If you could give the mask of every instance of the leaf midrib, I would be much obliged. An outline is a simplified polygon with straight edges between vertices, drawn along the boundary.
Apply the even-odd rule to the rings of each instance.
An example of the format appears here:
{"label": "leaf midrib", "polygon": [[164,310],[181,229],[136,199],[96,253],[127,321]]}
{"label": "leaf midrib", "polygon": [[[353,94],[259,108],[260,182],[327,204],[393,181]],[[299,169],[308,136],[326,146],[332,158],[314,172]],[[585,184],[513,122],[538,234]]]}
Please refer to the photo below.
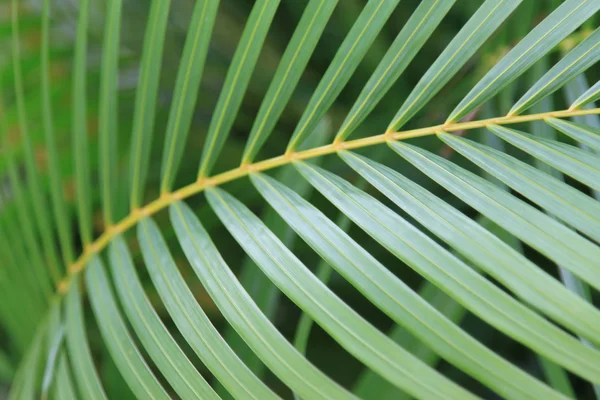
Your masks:
{"label": "leaf midrib", "polygon": [[116,236],[137,224],[142,218],[153,215],[177,201],[184,199],[201,192],[207,188],[214,187],[246,176],[253,172],[260,172],[286,165],[298,160],[306,160],[334,153],[340,150],[348,150],[366,147],[392,141],[404,140],[416,137],[427,136],[442,132],[452,132],[484,128],[489,125],[505,125],[535,121],[541,121],[547,118],[564,118],[595,114],[600,114],[600,108],[586,109],[564,110],[517,116],[505,116],[474,121],[450,123],[409,130],[385,133],[368,137],[334,143],[306,150],[288,153],[261,161],[243,165],[233,169],[208,177],[201,178],[192,183],[177,190],[161,194],[158,198],[141,208],[132,210],[128,215],[118,222],[107,227],[102,235],[85,247],[83,252],[76,261],[68,266],[67,275],[57,286],[57,294],[64,297],[73,278],[83,270],[94,255],[100,253],[112,240]]}

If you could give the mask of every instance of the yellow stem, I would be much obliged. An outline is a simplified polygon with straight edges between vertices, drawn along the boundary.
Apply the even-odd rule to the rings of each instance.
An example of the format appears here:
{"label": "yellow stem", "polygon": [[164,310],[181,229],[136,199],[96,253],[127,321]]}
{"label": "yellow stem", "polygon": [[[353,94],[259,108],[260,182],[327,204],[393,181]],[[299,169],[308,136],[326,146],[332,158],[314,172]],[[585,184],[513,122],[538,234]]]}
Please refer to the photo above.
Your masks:
{"label": "yellow stem", "polygon": [[200,192],[206,188],[223,184],[248,175],[253,172],[259,172],[275,168],[289,163],[295,160],[305,160],[333,153],[340,150],[361,148],[390,141],[402,140],[417,137],[431,135],[441,131],[450,132],[481,128],[491,124],[500,125],[512,124],[540,120],[547,118],[561,118],[593,114],[600,114],[600,108],[577,110],[566,110],[519,116],[507,116],[475,121],[453,123],[411,130],[396,132],[391,132],[354,140],[337,142],[319,147],[297,152],[291,152],[262,161],[246,164],[234,169],[209,177],[203,177],[192,183],[173,192],[163,193],[160,197],[143,207],[132,210],[130,214],[117,223],[109,226],[103,234],[92,243],[86,247],[80,257],[68,267],[68,274],[59,284],[57,288],[58,293],[63,294],[68,290],[69,284],[74,275],[83,270],[93,255],[103,250],[117,234],[124,232],[133,226],[144,217],[152,215],[165,208],[177,200],[184,199]]}

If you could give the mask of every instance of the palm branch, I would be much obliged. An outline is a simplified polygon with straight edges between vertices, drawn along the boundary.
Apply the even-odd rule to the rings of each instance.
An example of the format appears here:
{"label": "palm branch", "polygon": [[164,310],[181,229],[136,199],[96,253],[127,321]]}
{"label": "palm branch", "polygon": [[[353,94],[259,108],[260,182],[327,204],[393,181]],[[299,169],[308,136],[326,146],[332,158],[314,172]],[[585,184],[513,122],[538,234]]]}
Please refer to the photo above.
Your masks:
{"label": "palm branch", "polygon": [[[14,0],[0,4],[11,16],[2,20],[7,58],[3,61],[0,113],[2,195],[0,205],[0,322],[10,346],[0,348],[0,373],[12,382],[9,398],[116,398],[112,374],[137,398],[273,398],[295,396],[302,398],[464,398],[487,397],[549,399],[589,395],[600,382],[600,313],[592,302],[600,285],[600,107],[600,85],[586,83],[600,57],[597,0],[567,0],[553,3],[544,19],[531,23],[546,11],[539,1],[487,0],[475,7],[449,0],[424,0],[410,8],[397,0],[285,2],[258,0],[241,13],[245,21],[231,55],[222,44],[236,18],[222,15],[230,6],[211,0],[177,4],[164,0],[150,1],[139,46],[126,33],[142,29],[122,0],[110,0],[103,6],[84,0],[66,11],[48,0],[34,6]],[[365,370],[350,382],[339,382],[334,370],[306,355],[313,321]],[[521,366],[463,324],[468,312],[479,324],[535,354],[542,372]],[[387,333],[334,289],[344,284],[395,325]],[[293,340],[282,332],[275,314],[285,295],[302,312]],[[449,38],[444,20],[464,16],[458,31]],[[441,368],[441,360],[472,379],[454,379]],[[184,34],[179,61],[172,66],[175,38]],[[198,111],[208,101],[212,108],[198,130]],[[186,13],[189,19],[178,32],[170,19]],[[272,35],[287,31],[290,37],[280,48]],[[321,74],[314,59],[332,53]],[[331,29],[343,38],[331,51]],[[126,85],[128,68],[137,72],[132,87]],[[422,278],[418,285],[409,282],[409,269]],[[399,28],[393,19],[411,10]],[[61,26],[71,26],[71,34],[61,35]],[[166,107],[162,95],[167,87],[170,94]],[[574,389],[575,376],[585,389]]]}

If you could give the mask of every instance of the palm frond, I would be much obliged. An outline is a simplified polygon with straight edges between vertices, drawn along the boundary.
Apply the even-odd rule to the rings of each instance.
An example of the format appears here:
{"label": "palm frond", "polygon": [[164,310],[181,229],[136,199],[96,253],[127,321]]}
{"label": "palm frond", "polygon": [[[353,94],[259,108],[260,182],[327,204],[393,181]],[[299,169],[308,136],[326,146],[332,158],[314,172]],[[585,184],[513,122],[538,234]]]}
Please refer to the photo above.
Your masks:
{"label": "palm frond", "polygon": [[[146,6],[143,25],[121,0],[110,0],[102,12],[92,1],[82,0],[73,11],[70,49],[61,53],[61,65],[73,58],[68,84],[53,83],[54,36],[61,37],[52,1],[41,0],[38,15],[15,0],[10,1],[10,57],[0,77],[0,176],[5,180],[0,195],[0,325],[14,345],[18,362],[9,398],[106,399],[126,386],[135,398],[277,399],[292,394],[297,398],[469,398],[498,396],[511,399],[558,399],[579,396],[570,373],[585,381],[589,391],[600,386],[600,313],[593,301],[600,287],[600,115],[598,83],[589,88],[585,75],[599,78],[593,68],[600,59],[599,1],[565,0],[549,11],[519,0],[487,0],[479,6],[455,4],[455,0],[426,0],[411,8],[396,0],[347,1],[309,0],[304,3],[258,0],[238,14],[248,14],[243,27],[230,25],[239,18],[228,2],[204,0],[187,4],[156,0]],[[349,383],[327,365],[309,352],[315,322],[347,357],[365,370]],[[462,321],[471,313],[480,325],[533,353],[544,374],[509,357]],[[301,314],[295,331],[282,329],[279,313],[288,298]],[[394,325],[387,334],[370,314],[355,308],[343,287]],[[38,29],[41,40],[30,63],[29,33]],[[230,30],[242,33],[235,45],[221,46]],[[40,27],[30,27],[24,14],[36,16]],[[350,24],[346,30],[336,15],[341,12]],[[137,45],[129,33],[143,32]],[[457,369],[450,375],[439,360]],[[133,69],[134,85],[124,85]],[[531,21],[547,14],[535,27]]]}

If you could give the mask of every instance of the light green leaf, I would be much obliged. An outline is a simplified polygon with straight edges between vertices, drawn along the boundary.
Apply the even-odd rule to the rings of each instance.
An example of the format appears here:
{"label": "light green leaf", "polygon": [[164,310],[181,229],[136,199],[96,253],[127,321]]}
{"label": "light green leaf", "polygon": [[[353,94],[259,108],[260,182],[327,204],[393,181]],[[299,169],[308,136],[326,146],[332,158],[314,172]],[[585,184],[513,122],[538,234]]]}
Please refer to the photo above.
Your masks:
{"label": "light green leaf", "polygon": [[57,359],[64,337],[64,328],[61,323],[60,308],[59,303],[55,302],[51,307],[48,328],[46,336],[46,364],[44,370],[41,388],[41,395],[42,399],[47,399],[49,390],[52,382],[57,374]]}
{"label": "light green leaf", "polygon": [[265,198],[311,247],[354,286],[397,323],[404,326],[448,361],[475,377],[503,396],[509,398],[530,396],[547,398],[555,396],[552,390],[529,376],[515,369],[508,363],[475,340],[450,321],[445,318],[382,265],[317,209],[285,186],[272,179],[262,175],[252,175],[252,182]]}
{"label": "light green leaf", "polygon": [[559,142],[541,138],[537,138],[526,133],[496,125],[488,125],[487,128],[495,134],[510,143],[560,171],[574,178],[596,190],[600,190],[600,158],[590,153]]}
{"label": "light green leaf", "polygon": [[345,140],[369,114],[405,70],[455,2],[455,0],[426,0],[421,2],[394,41],[365,86],[344,121],[336,136],[336,141]]}
{"label": "light green leaf", "polygon": [[[293,342],[295,348],[303,354],[306,354],[311,331],[315,321],[307,314],[303,312],[297,324]],[[317,266],[314,273],[317,278],[326,285],[327,285],[334,271],[325,260],[321,260]],[[350,222],[346,217],[342,221],[343,225],[346,225],[346,229],[348,229]]]}
{"label": "light green leaf", "polygon": [[181,160],[187,136],[191,125],[202,75],[219,4],[219,0],[197,0],[190,22],[190,27],[187,35],[173,95],[173,101],[170,111],[163,150],[161,174],[161,193],[170,192]]}
{"label": "light green leaf", "polygon": [[247,22],[243,33],[230,66],[214,112],[213,113],[206,140],[202,153],[202,158],[198,173],[198,179],[208,176],[229,134],[242,101],[268,30],[278,6],[280,0],[258,0],[254,5]]}
{"label": "light green leaf", "polygon": [[85,400],[102,400],[107,398],[105,394],[95,368],[88,342],[85,330],[83,314],[82,310],[79,279],[76,275],[70,283],[70,287],[66,299],[65,307],[66,323],[66,341],[68,353],[73,369],[74,375],[79,388],[79,392]]}
{"label": "light green leaf", "polygon": [[279,65],[255,119],[242,158],[242,164],[251,163],[264,143],[270,135],[305,70],[309,60],[326,25],[337,3],[337,0],[311,0],[306,7],[301,19],[282,57]]}
{"label": "light green leaf", "polygon": [[[257,266],[251,258],[246,256],[241,266],[238,276],[239,281],[266,317],[272,321],[276,318],[281,292]],[[260,377],[264,376],[266,369],[265,365],[248,346],[230,324],[222,335],[226,341],[253,373]],[[293,249],[297,238],[294,232],[277,214],[272,208],[265,208],[260,217],[269,228],[288,248]],[[291,165],[287,165],[279,170],[277,174],[279,180],[286,183],[305,196],[310,196],[313,188],[303,179],[299,179],[298,171]],[[311,135],[305,144],[310,148],[322,146],[331,137],[331,122],[329,118],[324,118],[316,128],[317,134]]]}
{"label": "light green leaf", "polygon": [[118,121],[118,76],[119,48],[122,0],[109,0],[107,7],[107,14],[105,22],[102,56],[102,66],[100,70],[100,93],[98,117],[99,167],[100,172],[99,178],[102,200],[104,222],[105,226],[110,226],[120,217],[116,215],[117,195],[117,153]]}
{"label": "light green leaf", "polygon": [[473,396],[425,365],[393,342],[367,322],[343,302],[310,272],[264,225],[261,221],[236,199],[219,188],[207,190],[206,195],[210,204],[232,235],[263,271],[278,287],[307,313],[341,345],[349,352],[392,383],[417,397],[434,398],[444,397],[465,399]]}
{"label": "light green leaf", "polygon": [[[314,325],[314,320],[307,314],[303,312],[297,324],[293,344],[301,353],[306,354],[311,331]],[[317,278],[326,285],[328,285],[334,271],[324,259],[321,259],[317,265],[314,273]],[[344,213],[339,213],[335,223],[342,231],[347,232],[351,225],[351,221]],[[303,198],[308,198],[302,192],[295,189],[293,185],[287,184],[285,180],[277,179],[277,181],[285,185]],[[382,381],[394,388],[394,390],[399,390],[368,368],[366,369],[370,371]],[[358,187],[363,188],[367,185],[364,180],[360,180],[357,184]],[[300,182],[312,189],[312,186],[305,180],[301,178]],[[268,209],[276,213],[272,208]]]}
{"label": "light green leaf", "polygon": [[462,139],[450,134],[439,134],[439,138],[483,169],[526,197],[538,204],[547,211],[600,243],[600,203],[563,182],[548,175],[515,158],[467,139]]}
{"label": "light green leaf", "polygon": [[529,89],[526,94],[521,97],[511,109],[508,115],[516,115],[520,114],[545,97],[553,93],[578,75],[584,72],[593,65],[600,59],[600,29],[596,29],[593,33],[571,51],[563,58]]}
{"label": "light green leaf", "polygon": [[[276,316],[281,293],[262,272],[249,257],[246,257],[241,266],[238,278],[244,288],[266,317],[272,321]],[[265,366],[234,329],[230,326],[223,336],[233,349],[249,368],[259,377],[265,373]],[[291,229],[278,216],[272,209],[266,209],[261,218],[265,223],[288,247],[292,248],[296,238]],[[298,178],[298,174],[292,166],[287,166],[281,169],[279,176],[282,180],[295,184],[296,188],[307,195],[311,187],[304,181]]]}
{"label": "light green leaf", "polygon": [[169,14],[170,0],[152,1],[146,25],[141,63],[139,70],[139,78],[137,84],[135,107],[133,114],[133,129],[131,137],[130,156],[130,206],[132,210],[138,208],[143,201],[144,192],[149,161],[152,138],[153,133],[159,81],[165,35]]}
{"label": "light green leaf", "polygon": [[[411,397],[394,387],[389,383],[368,369],[360,375],[355,384],[353,392],[362,398],[367,398],[371,396],[380,400],[407,400]],[[429,281],[425,281],[419,291],[419,295],[433,306],[449,319],[458,325],[463,317],[467,314],[467,310],[458,303],[453,300],[446,294]],[[387,335],[394,341],[410,351],[416,356],[427,364],[433,366],[439,361],[439,356],[419,339],[415,336],[411,334],[399,325],[395,325]]]}
{"label": "light green leaf", "polygon": [[[543,371],[547,382],[558,391],[565,394],[571,398],[575,398],[574,392],[567,372],[555,363],[541,356],[537,355],[538,361]],[[531,86],[547,72],[549,68],[549,56],[545,56],[537,63],[532,68],[527,81],[527,85]],[[531,133],[535,136],[555,140],[556,138],[556,131],[547,124],[541,123],[538,121],[529,122]],[[549,112],[554,109],[554,100],[552,96],[547,96],[539,102],[532,106],[531,113],[544,113]],[[547,174],[559,180],[563,180],[563,174],[538,159],[534,159],[533,164],[538,170]],[[558,265],[558,270],[561,280],[568,289],[581,296],[581,293],[574,290],[568,283],[565,277],[569,277],[573,280],[577,280],[583,285],[572,273]],[[495,137],[498,142],[502,140],[490,132],[486,132],[486,137]],[[519,244],[518,239],[512,236]],[[521,245],[521,253],[524,251]],[[570,86],[569,82],[565,87]],[[585,299],[589,301],[587,298],[582,296]]]}
{"label": "light green leaf", "polygon": [[[571,117],[571,120],[576,123],[586,125],[600,130],[600,108],[595,108],[596,104],[592,102],[582,107],[588,114],[582,115],[575,115]],[[565,86],[563,91],[565,99],[569,102],[574,102],[578,94],[587,91],[589,87],[585,74],[581,74]],[[597,196],[595,194],[596,199],[600,201],[600,191]],[[585,146],[580,145],[579,147],[585,149]]]}
{"label": "light green leaf", "polygon": [[503,88],[517,78],[543,56],[551,50],[566,37],[595,13],[600,7],[600,3],[596,0],[566,0],[537,26],[496,64],[471,90],[451,113],[446,122],[450,123],[458,121],[463,117],[496,94]]}
{"label": "light green leaf", "polygon": [[277,399],[277,396],[252,374],[225,342],[219,333],[214,327],[194,297],[177,268],[157,226],[151,219],[144,219],[138,225],[138,239],[140,243],[145,263],[151,278],[172,319],[186,340],[198,356],[221,383],[236,399]]}
{"label": "light green leaf", "polygon": [[220,399],[190,361],[171,335],[152,306],[145,293],[135,270],[132,259],[126,244],[122,237],[118,236],[112,242],[109,249],[111,269],[118,294],[128,319],[144,347],[159,369],[173,388],[182,399]]}
{"label": "light green leaf", "polygon": [[[281,292],[256,265],[250,257],[246,256],[240,270],[238,278],[243,287],[252,298],[263,313],[269,320],[273,321],[277,314]],[[265,366],[232,327],[228,326],[223,335],[226,341],[244,362],[259,378],[265,374]],[[293,231],[277,214],[272,208],[266,208],[261,215],[261,219],[270,229],[289,248],[293,250],[297,237]],[[280,169],[276,176],[280,181],[285,183],[304,196],[310,196],[313,188],[306,181],[300,178],[298,173],[292,166],[288,165]],[[310,148],[319,147],[329,140],[331,135],[331,121],[325,117],[305,144]]]}
{"label": "light green leaf", "polygon": [[327,112],[351,77],[371,45],[400,0],[369,0],[344,40],[316,89],[292,135],[287,147],[288,152],[295,151],[306,139]]}
{"label": "light green leaf", "polygon": [[60,279],[59,263],[55,246],[54,232],[51,228],[52,221],[50,216],[47,212],[46,198],[36,164],[33,145],[25,103],[25,96],[21,64],[21,52],[19,26],[19,5],[17,0],[12,0],[11,5],[12,45],[12,56],[14,75],[14,92],[18,116],[18,129],[23,145],[26,176],[24,180],[29,192],[27,196],[31,198],[35,226],[39,232],[45,259],[44,263],[49,270],[52,279],[56,285]]}
{"label": "light green leaf", "polygon": [[354,397],[308,362],[279,332],[263,314],[237,280],[222,258],[203,226],[190,209],[182,203],[175,203],[170,209],[170,215],[180,243],[191,265],[207,290],[223,314],[250,346],[272,371],[276,375],[293,390],[305,398],[329,398],[350,399]]}
{"label": "light green leaf", "polygon": [[36,284],[38,287],[34,291],[32,304],[45,308],[52,292],[51,283],[48,268],[43,261],[42,253],[34,229],[34,225],[25,195],[17,169],[13,153],[8,144],[7,132],[4,128],[0,136],[2,147],[7,150],[3,152],[3,157],[7,160],[8,168],[8,181],[13,191],[15,209],[17,213],[6,212],[5,217],[7,224],[4,242],[9,244],[9,249],[13,249],[15,258],[21,266],[29,266],[26,270],[32,289]]}
{"label": "light green leaf", "polygon": [[42,106],[43,110],[42,115],[45,138],[45,148],[48,155],[48,161],[50,184],[50,190],[54,215],[57,223],[57,229],[62,252],[62,259],[65,266],[70,264],[74,259],[74,254],[73,250],[71,224],[62,188],[63,184],[60,174],[59,163],[59,155],[56,145],[56,141],[54,129],[53,112],[51,101],[50,88],[49,45],[50,31],[50,0],[43,0],[42,4],[41,61],[41,76]]}
{"label": "light green leaf", "polygon": [[388,131],[395,131],[404,125],[424,106],[429,102],[472,56],[492,34],[508,17],[516,7],[520,4],[522,0],[486,0],[448,45],[419,81],[389,125]]}
{"label": "light green leaf", "polygon": [[89,298],[97,321],[100,332],[116,366],[131,390],[139,399],[169,399],[169,397],[144,360],[128,331],[125,322],[122,318],[108,281],[103,265],[98,256],[94,256],[90,262],[85,272],[86,284],[90,294]]}
{"label": "light green leaf", "polygon": [[[556,140],[557,136],[556,131],[546,124],[540,123],[540,121],[533,121],[528,124],[529,130],[533,136],[539,137],[552,140]],[[549,56],[545,56],[531,68],[528,81],[527,81],[530,85],[540,79],[549,69]],[[537,114],[547,113],[554,109],[554,100],[552,96],[547,96],[539,102],[532,106],[531,112]],[[558,179],[562,179],[562,173],[551,167],[547,164],[538,159],[534,159],[532,165],[536,167],[539,170]],[[501,139],[494,135],[489,135],[497,140],[501,141]],[[565,87],[569,87],[569,83]]]}
{"label": "light green leaf", "polygon": [[[367,370],[360,375],[355,384],[354,391],[360,398],[367,398],[371,396],[383,400],[408,400],[409,396],[405,393],[398,390],[371,371]],[[468,315],[467,310],[460,304],[455,301],[429,281],[425,280],[419,290],[419,295],[455,324],[460,325],[462,320]],[[434,366],[440,361],[440,357],[417,337],[406,331],[403,327],[396,325],[389,331],[388,336],[403,347],[408,349],[420,359],[429,365]],[[479,215],[475,220],[492,233],[512,247],[517,240],[511,235],[488,219]]]}
{"label": "light green leaf", "polygon": [[55,399],[66,400],[77,400],[78,396],[77,395],[74,388],[67,360],[66,352],[63,351],[59,356],[57,368],[56,377],[53,387],[53,395]]}
{"label": "light green leaf", "polygon": [[44,362],[42,354],[43,350],[43,339],[46,333],[48,324],[46,318],[41,324],[31,344],[20,365],[8,395],[8,400],[34,400],[36,397],[36,391],[38,387],[37,381],[38,365]]}
{"label": "light green leaf", "polygon": [[447,293],[469,310],[508,335],[530,347],[540,354],[544,354],[579,375],[592,380],[600,379],[597,372],[591,372],[589,368],[596,368],[597,363],[596,358],[600,359],[600,352],[592,353],[578,341],[524,306],[502,291],[389,209],[364,192],[358,190],[342,179],[324,170],[310,166],[305,163],[294,163],[309,182],[370,235],[396,256]]}
{"label": "light green leaf", "polygon": [[[0,224],[0,252],[2,256],[1,263],[7,266],[1,269],[3,277],[0,282],[5,297],[2,306],[5,310],[5,319],[7,327],[12,326],[12,333],[16,335],[14,345],[22,351],[26,349],[33,337],[37,323],[47,306],[47,299],[40,289],[44,287],[39,284],[49,284],[48,280],[41,282],[36,269],[27,259],[23,241],[16,236],[23,234],[20,230],[10,228],[12,220],[7,218],[5,223]],[[18,309],[20,312],[13,311]]]}
{"label": "light green leaf", "polygon": [[394,143],[391,147],[403,157],[462,200],[517,237],[560,265],[581,277],[596,287],[600,287],[599,268],[596,260],[600,259],[600,249],[576,233],[534,208],[479,177],[438,156],[410,145]]}
{"label": "light green leaf", "polygon": [[79,13],[75,46],[73,73],[72,103],[73,115],[72,133],[74,170],[76,185],[76,201],[78,213],[77,218],[82,242],[84,246],[90,244],[92,240],[92,207],[91,203],[88,140],[87,117],[87,112],[86,108],[87,100],[86,76],[87,72],[86,60],[87,56],[87,41],[89,18],[89,0],[80,0],[79,5]]}
{"label": "light green leaf", "polygon": [[578,142],[585,145],[598,152],[600,152],[600,130],[587,125],[580,124],[563,120],[554,118],[546,118],[544,121],[554,128],[569,136]]}
{"label": "light green leaf", "polygon": [[572,103],[570,109],[581,109],[590,104],[600,99],[600,80],[598,82],[588,89],[579,97]]}
{"label": "light green leaf", "polygon": [[562,393],[572,399],[577,398],[572,388],[571,383],[568,376],[564,370],[559,366],[543,357],[538,357],[540,364],[545,375],[550,384]]}
{"label": "light green leaf", "polygon": [[500,281],[521,298],[571,329],[591,337],[600,336],[600,313],[591,305],[584,300],[570,292],[559,282],[522,256],[478,224],[445,202],[393,170],[366,158],[345,151],[341,156],[348,164],[401,208],[463,255],[475,263],[491,276]]}
{"label": "light green leaf", "polygon": [[0,351],[0,381],[6,383],[14,380],[15,368],[13,357],[17,355],[23,355],[30,344],[44,312],[47,308],[41,304],[33,306],[33,299],[29,294],[37,288],[29,286],[21,264],[13,262],[13,254],[6,258],[6,247],[9,247],[4,237],[0,235],[0,252],[4,252],[0,258],[0,289],[3,294],[0,306],[0,319],[2,317],[4,336],[12,339],[3,343],[11,345],[5,345]]}
{"label": "light green leaf", "polygon": [[[590,302],[592,302],[592,291],[588,285],[569,272],[560,267],[559,272],[563,281],[568,288]],[[581,74],[574,80],[565,85],[564,90],[565,99],[569,102],[573,102],[576,98],[576,93],[586,92],[589,87],[585,75]],[[575,116],[571,119],[576,123],[580,123],[595,128],[600,129],[600,116],[593,114],[587,114],[589,115]],[[593,389],[597,399],[600,399],[600,385],[594,383]],[[591,194],[595,199],[600,201],[600,191],[592,190]],[[589,347],[595,348],[594,344],[584,338],[579,339]],[[585,109],[591,109],[595,107],[595,103],[591,103],[583,107]],[[586,145],[579,143],[578,147],[584,150],[589,151]]]}

